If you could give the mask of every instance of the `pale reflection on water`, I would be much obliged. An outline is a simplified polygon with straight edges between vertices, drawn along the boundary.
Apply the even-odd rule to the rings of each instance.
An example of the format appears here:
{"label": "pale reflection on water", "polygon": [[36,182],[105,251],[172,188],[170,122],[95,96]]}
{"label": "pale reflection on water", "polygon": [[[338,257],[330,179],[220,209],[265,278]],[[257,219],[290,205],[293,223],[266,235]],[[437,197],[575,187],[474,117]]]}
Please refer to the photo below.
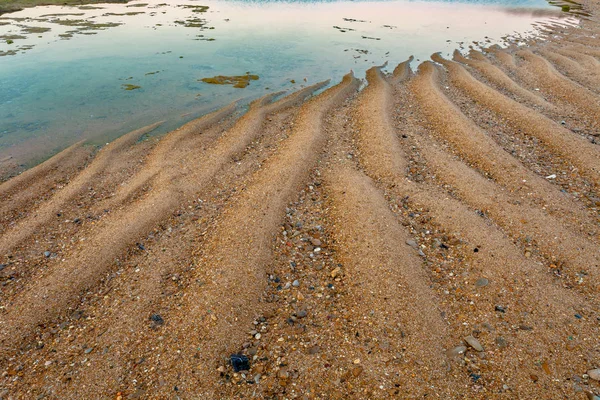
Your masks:
{"label": "pale reflection on water", "polygon": [[[539,0],[458,2],[448,1],[366,1],[312,2],[170,1],[168,6],[159,0],[150,0],[146,6],[136,7],[136,3],[102,5],[100,9],[69,7],[40,7],[2,16],[0,29],[0,54],[17,54],[0,56],[0,172],[18,164],[35,162],[81,139],[110,140],[127,131],[163,119],[168,121],[159,133],[169,130],[203,113],[240,98],[246,101],[271,91],[290,90],[329,78],[336,82],[351,69],[361,78],[369,67],[388,61],[391,68],[414,54],[417,63],[437,51],[448,54],[453,50],[499,43],[508,35],[517,38],[536,34],[536,24],[575,23],[574,19]],[[247,72],[260,76],[243,89],[205,84],[198,79],[217,75],[241,75]],[[124,85],[139,87],[128,91]]]}

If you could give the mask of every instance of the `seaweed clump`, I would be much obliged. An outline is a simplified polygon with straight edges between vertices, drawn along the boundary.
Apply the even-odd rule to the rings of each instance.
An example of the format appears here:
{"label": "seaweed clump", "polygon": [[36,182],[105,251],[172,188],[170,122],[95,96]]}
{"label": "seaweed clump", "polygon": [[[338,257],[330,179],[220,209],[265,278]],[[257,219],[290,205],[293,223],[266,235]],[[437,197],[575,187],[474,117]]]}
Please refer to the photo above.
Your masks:
{"label": "seaweed clump", "polygon": [[141,86],[130,84],[122,84],[122,88],[127,91],[131,91],[133,90],[140,89],[141,87]]}
{"label": "seaweed clump", "polygon": [[244,88],[248,86],[252,80],[259,80],[259,76],[246,73],[248,74],[237,76],[226,76],[220,75],[209,78],[202,78],[201,81],[209,84],[228,85],[233,85],[234,88]]}

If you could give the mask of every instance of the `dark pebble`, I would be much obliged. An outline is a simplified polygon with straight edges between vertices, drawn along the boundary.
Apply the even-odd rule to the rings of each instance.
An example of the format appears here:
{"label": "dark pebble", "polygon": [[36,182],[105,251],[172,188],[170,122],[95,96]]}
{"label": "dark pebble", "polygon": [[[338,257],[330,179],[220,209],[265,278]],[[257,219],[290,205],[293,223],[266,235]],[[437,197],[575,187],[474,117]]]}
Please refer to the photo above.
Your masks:
{"label": "dark pebble", "polygon": [[502,337],[498,337],[495,339],[496,345],[500,348],[506,348],[508,345],[507,341]]}
{"label": "dark pebble", "polygon": [[575,314],[575,317],[578,319],[582,319],[582,316],[579,314]]}
{"label": "dark pebble", "polygon": [[230,357],[230,362],[235,372],[243,371],[247,371],[250,370],[249,361],[248,357],[244,355],[240,354],[232,354]]}
{"label": "dark pebble", "polygon": [[307,312],[306,310],[302,310],[300,311],[295,315],[299,318],[303,318],[307,316]]}
{"label": "dark pebble", "polygon": [[519,329],[527,331],[529,331],[533,330],[533,327],[525,325],[521,325],[520,324]]}
{"label": "dark pebble", "polygon": [[495,307],[495,311],[505,313],[506,311],[504,307],[497,305]]}
{"label": "dark pebble", "polygon": [[158,314],[152,314],[149,319],[157,325],[163,325],[164,323],[164,319]]}

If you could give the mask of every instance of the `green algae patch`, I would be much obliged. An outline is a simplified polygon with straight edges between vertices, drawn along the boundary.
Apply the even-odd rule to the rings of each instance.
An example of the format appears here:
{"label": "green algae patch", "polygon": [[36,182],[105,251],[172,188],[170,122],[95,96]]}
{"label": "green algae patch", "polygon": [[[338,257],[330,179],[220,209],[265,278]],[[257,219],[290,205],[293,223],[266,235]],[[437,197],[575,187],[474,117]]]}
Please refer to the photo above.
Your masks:
{"label": "green algae patch", "polygon": [[175,24],[185,26],[183,27],[191,28],[213,29],[215,29],[210,27],[208,28],[206,26],[208,22],[207,20],[199,18],[192,18],[184,21],[180,20],[178,20],[174,21]]}
{"label": "green algae patch", "polygon": [[52,29],[47,27],[31,26],[22,26],[22,30],[24,33],[31,34],[37,34],[49,32]]}
{"label": "green algae patch", "polygon": [[138,11],[136,12],[117,13],[113,13],[111,12],[103,14],[103,16],[133,16],[141,14],[145,14],[146,13],[142,11]]}
{"label": "green algae patch", "polygon": [[84,6],[86,5],[78,7],[78,9],[83,10],[94,10],[103,9],[106,7],[90,6]]}
{"label": "green algae patch", "polygon": [[127,91],[129,91],[136,90],[141,88],[141,86],[130,84],[122,84],[122,88]]}
{"label": "green algae patch", "polygon": [[40,16],[40,18],[53,17],[72,16],[82,16],[86,14],[82,13],[54,13],[52,14],[45,14]]}
{"label": "green algae patch", "polygon": [[82,5],[82,3],[94,4],[97,3],[119,3],[123,4],[128,2],[128,0],[0,0],[0,15],[2,14],[14,12],[23,10],[25,8],[43,5],[78,6],[79,9],[86,10],[100,9],[104,7],[98,7],[87,5]]}
{"label": "green algae patch", "polygon": [[4,40],[7,44],[13,44],[15,40],[24,39],[26,39],[26,37],[21,35],[12,34],[10,35],[2,35],[0,36],[0,40]]}
{"label": "green algae patch", "polygon": [[125,6],[129,8],[134,7],[145,7],[149,5],[146,3],[140,3],[136,4],[132,4]]}
{"label": "green algae patch", "polygon": [[209,6],[197,5],[181,5],[180,7],[187,9],[191,9],[192,12],[199,13],[204,13],[208,11],[209,10]]}
{"label": "green algae patch", "polygon": [[98,23],[90,21],[84,20],[72,20],[68,19],[64,20],[60,20],[50,20],[49,22],[64,26],[77,27],[80,29],[92,30],[101,29],[105,29],[122,25],[122,23],[109,22],[103,23]]}
{"label": "green algae patch", "polygon": [[201,81],[205,83],[211,84],[224,85],[233,85],[234,88],[243,88],[247,87],[250,83],[250,81],[259,80],[259,75],[245,74],[247,75],[233,76],[224,76],[220,75],[209,78],[202,78]]}

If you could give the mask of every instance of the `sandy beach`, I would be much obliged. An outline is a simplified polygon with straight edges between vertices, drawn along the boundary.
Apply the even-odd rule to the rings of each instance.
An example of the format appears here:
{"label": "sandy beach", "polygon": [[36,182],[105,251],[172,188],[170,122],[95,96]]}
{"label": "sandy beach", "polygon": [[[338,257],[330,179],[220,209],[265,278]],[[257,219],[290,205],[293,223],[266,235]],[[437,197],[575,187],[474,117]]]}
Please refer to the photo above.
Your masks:
{"label": "sandy beach", "polygon": [[[327,81],[290,94],[269,94],[253,102],[245,112],[235,103],[160,137],[148,136],[161,122],[132,132],[98,149],[79,143],[0,185],[0,399],[381,399],[385,398],[496,399],[599,399],[600,389],[600,26],[598,2],[584,0],[581,26],[548,26],[544,36],[521,47],[494,47],[447,59],[435,54],[430,61],[399,64],[391,75],[372,67],[363,86],[350,72],[342,81],[321,92]],[[247,356],[249,368],[234,372],[230,355]]]}

